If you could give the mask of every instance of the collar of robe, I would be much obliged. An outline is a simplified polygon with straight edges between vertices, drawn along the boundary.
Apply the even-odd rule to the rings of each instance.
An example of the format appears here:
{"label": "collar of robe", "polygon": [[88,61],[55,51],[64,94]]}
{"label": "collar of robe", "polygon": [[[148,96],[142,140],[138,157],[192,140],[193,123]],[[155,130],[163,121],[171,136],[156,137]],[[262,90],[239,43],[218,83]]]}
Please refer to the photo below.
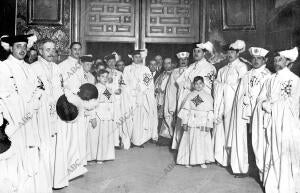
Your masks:
{"label": "collar of robe", "polygon": [[23,63],[25,63],[25,61],[24,60],[20,60],[16,58],[12,55],[9,55],[8,60],[9,60],[13,63],[11,64],[19,64],[19,65]]}
{"label": "collar of robe", "polygon": [[283,69],[278,71],[277,73],[276,71],[276,76],[279,77],[285,77],[286,76],[291,72],[288,67],[287,67],[283,68]]}
{"label": "collar of robe", "polygon": [[240,61],[238,57],[237,59],[230,63],[228,63],[229,68],[230,67],[233,67],[237,65],[239,62],[240,64]]}
{"label": "collar of robe", "polygon": [[255,73],[259,73],[263,72],[266,68],[266,65],[262,65],[261,67],[257,68],[258,69],[253,68],[253,72]]}
{"label": "collar of robe", "polygon": [[38,56],[38,60],[43,63],[46,64],[47,68],[48,67],[52,65],[52,62],[49,62],[42,57],[40,56]]}
{"label": "collar of robe", "polygon": [[67,56],[69,57],[67,59],[72,61],[70,62],[78,62],[79,60],[71,56]]}

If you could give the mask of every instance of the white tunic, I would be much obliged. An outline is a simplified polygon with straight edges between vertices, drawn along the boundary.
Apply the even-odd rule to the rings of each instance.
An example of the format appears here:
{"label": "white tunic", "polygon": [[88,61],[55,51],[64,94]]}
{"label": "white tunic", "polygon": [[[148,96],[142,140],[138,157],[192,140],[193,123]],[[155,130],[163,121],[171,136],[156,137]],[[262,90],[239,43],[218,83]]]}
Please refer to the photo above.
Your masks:
{"label": "white tunic", "polygon": [[24,60],[19,60],[11,55],[1,63],[0,74],[0,94],[3,106],[9,114],[11,127],[6,131],[11,140],[15,145],[23,165],[25,172],[29,177],[23,188],[25,192],[52,192],[51,183],[47,176],[49,171],[46,170],[47,159],[46,159],[43,151],[40,151],[40,134],[39,136],[37,121],[38,123],[37,111],[41,106],[40,98],[43,93],[38,87],[40,84],[36,75],[30,68],[29,64],[25,63]]}
{"label": "white tunic", "polygon": [[59,97],[63,94],[62,81],[62,74],[60,69],[55,63],[51,62],[47,62],[46,60],[39,56],[37,61],[30,65],[32,69],[38,76],[43,82],[45,87],[45,94],[42,98],[42,104],[38,115],[39,117],[38,126],[39,124],[39,131],[41,138],[41,150],[45,150],[45,153],[50,161],[49,166],[50,171],[49,172],[51,183],[54,188],[62,188],[68,185],[67,173],[67,148],[65,142],[66,130],[62,128],[63,122],[59,118],[56,112],[56,104]]}
{"label": "white tunic", "polygon": [[214,140],[214,146],[215,158],[221,165],[226,166],[228,165],[227,160],[228,153],[226,148],[229,131],[229,127],[230,121],[233,102],[238,85],[241,77],[243,77],[247,71],[247,65],[238,59],[220,69],[214,86],[214,111],[215,117],[221,120],[215,124],[213,136]]}
{"label": "white tunic", "polygon": [[270,77],[271,74],[265,65],[257,69],[252,69],[245,74],[241,80],[237,90],[235,98],[233,104],[233,108],[230,123],[229,139],[226,146],[231,147],[231,152],[230,163],[233,173],[247,173],[249,164],[248,165],[247,129],[247,125],[250,121],[252,117],[252,113],[256,104],[256,100],[266,79]]}
{"label": "white tunic", "polygon": [[132,63],[134,64],[125,67],[123,74],[124,82],[125,84],[124,88],[125,94],[128,98],[127,102],[131,107],[127,108],[128,112],[125,113],[129,116],[124,119],[126,120],[122,123],[126,123],[127,133],[132,137],[129,137],[134,145],[142,145],[150,139],[157,140],[158,136],[157,131],[158,120],[157,113],[157,107],[154,95],[154,85],[152,79],[151,73],[148,67],[147,67],[142,64],[136,64]]}
{"label": "white tunic", "polygon": [[253,143],[259,169],[263,172],[263,185],[264,183],[266,193],[294,193],[300,191],[300,167],[299,163],[300,157],[300,123],[299,119],[300,87],[300,78],[291,72],[287,67],[270,76],[272,77],[266,81],[257,100],[257,105],[254,112],[252,126],[253,132],[260,130],[259,132],[264,131],[266,137],[264,141],[260,141],[260,149],[257,144]]}

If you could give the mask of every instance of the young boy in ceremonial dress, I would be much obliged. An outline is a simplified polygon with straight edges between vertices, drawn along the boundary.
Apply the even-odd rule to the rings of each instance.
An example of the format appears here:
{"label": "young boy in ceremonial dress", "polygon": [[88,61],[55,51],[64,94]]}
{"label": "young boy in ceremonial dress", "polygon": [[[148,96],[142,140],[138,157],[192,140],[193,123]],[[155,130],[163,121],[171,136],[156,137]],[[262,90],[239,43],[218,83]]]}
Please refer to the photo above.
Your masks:
{"label": "young boy in ceremonial dress", "polygon": [[204,90],[204,79],[200,76],[196,76],[193,81],[194,89],[187,97],[182,107],[179,112],[178,117],[182,119],[182,125],[184,132],[180,142],[178,151],[177,160],[177,164],[184,165],[188,166],[200,164],[202,168],[207,168],[206,164],[214,161],[212,140],[211,136],[210,131],[213,126],[213,100],[211,94]]}

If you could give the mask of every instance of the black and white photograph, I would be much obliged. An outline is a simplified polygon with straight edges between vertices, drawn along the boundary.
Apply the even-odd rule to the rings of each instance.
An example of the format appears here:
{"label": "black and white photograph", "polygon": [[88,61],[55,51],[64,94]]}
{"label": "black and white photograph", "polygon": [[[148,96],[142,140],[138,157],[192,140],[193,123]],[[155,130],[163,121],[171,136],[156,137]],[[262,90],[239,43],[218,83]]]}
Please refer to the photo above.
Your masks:
{"label": "black and white photograph", "polygon": [[0,193],[300,193],[300,0],[1,0],[0,7]]}

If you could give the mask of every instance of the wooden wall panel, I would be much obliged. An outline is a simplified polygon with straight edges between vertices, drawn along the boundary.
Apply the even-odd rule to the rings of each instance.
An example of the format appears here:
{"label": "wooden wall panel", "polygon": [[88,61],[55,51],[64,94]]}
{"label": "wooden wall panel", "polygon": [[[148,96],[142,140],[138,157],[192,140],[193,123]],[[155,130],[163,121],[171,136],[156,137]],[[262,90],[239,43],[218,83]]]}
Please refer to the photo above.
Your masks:
{"label": "wooden wall panel", "polygon": [[199,25],[200,15],[202,12],[200,9],[200,0],[148,0],[144,3],[146,4],[145,9],[146,14],[145,17],[145,42],[159,42],[163,43],[174,42],[194,42],[199,41]]}
{"label": "wooden wall panel", "polygon": [[82,2],[81,16],[83,14],[84,24],[84,29],[83,33],[84,39],[99,41],[134,41],[136,34],[136,28],[138,24],[137,17],[138,4],[138,0],[87,0]]}

